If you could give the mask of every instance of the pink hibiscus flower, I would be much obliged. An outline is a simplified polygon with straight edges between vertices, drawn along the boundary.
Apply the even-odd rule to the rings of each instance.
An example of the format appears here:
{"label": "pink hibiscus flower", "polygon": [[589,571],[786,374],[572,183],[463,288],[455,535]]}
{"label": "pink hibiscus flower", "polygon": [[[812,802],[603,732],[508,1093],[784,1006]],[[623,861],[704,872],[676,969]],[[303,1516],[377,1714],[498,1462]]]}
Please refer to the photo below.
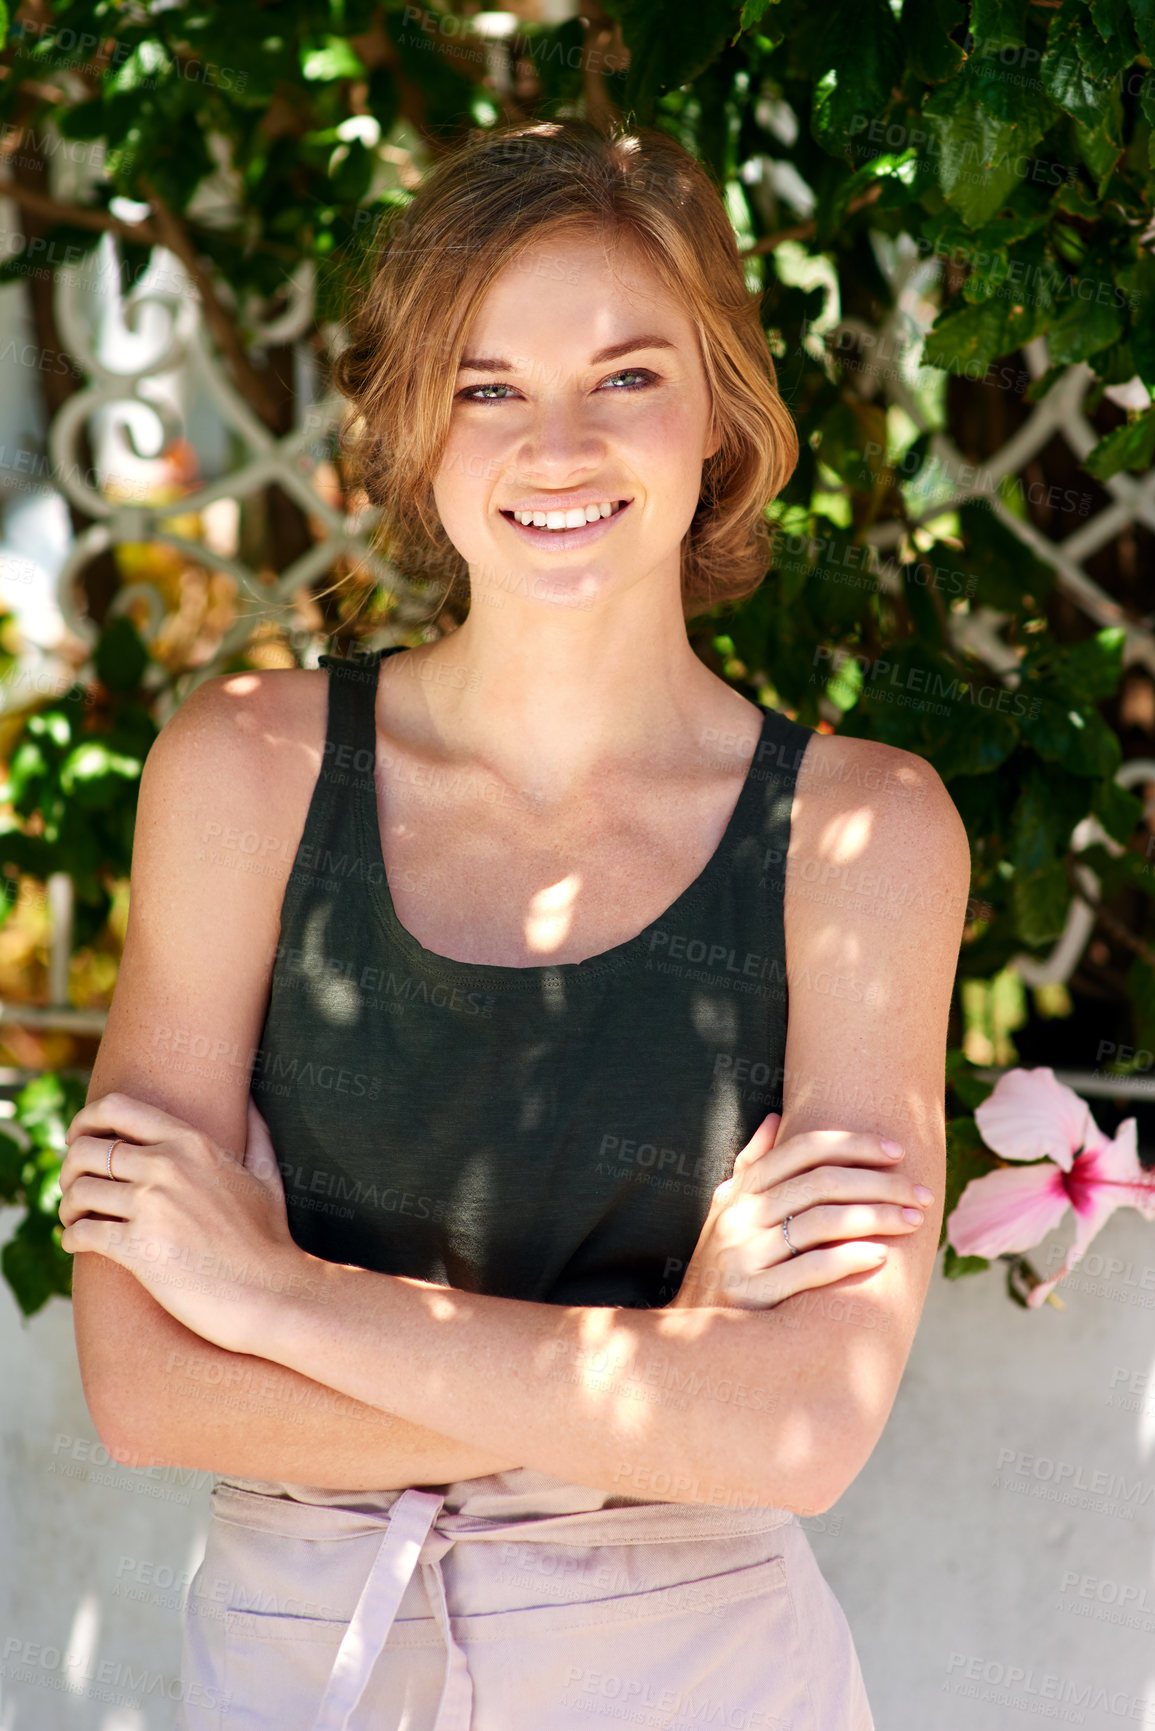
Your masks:
{"label": "pink hibiscus flower", "polygon": [[1073,1209],[1076,1217],[1075,1237],[1059,1272],[1030,1291],[1027,1301],[1033,1308],[1043,1303],[1057,1283],[1073,1269],[1110,1215],[1120,1206],[1133,1206],[1147,1219],[1155,1220],[1155,1173],[1145,1171],[1138,1161],[1135,1118],[1126,1120],[1113,1140],[1099,1130],[1085,1101],[1056,1079],[1049,1067],[1016,1068],[1002,1075],[989,1098],[975,1111],[975,1120],[986,1144],[1003,1159],[1034,1162],[1021,1168],[1001,1168],[969,1182],[949,1219],[946,1239],[958,1255],[988,1257],[1031,1249]]}

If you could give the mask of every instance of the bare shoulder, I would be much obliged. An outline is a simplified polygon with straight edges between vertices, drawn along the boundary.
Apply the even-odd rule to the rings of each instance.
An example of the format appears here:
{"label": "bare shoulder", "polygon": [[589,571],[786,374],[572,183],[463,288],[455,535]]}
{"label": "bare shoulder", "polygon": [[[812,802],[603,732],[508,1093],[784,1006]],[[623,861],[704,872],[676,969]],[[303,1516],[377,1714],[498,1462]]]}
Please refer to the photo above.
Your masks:
{"label": "bare shoulder", "polygon": [[816,733],[808,745],[798,774],[793,811],[790,859],[794,877],[812,878],[816,871],[830,882],[854,868],[877,877],[916,877],[950,894],[961,915],[969,885],[971,864],[968,837],[957,809],[934,766],[916,754],[878,742]]}
{"label": "bare shoulder", "polygon": [[311,770],[315,778],[323,752],[327,707],[327,678],[321,670],[279,669],[247,671],[210,677],[195,688],[161,730],[145,765],[152,775],[178,776],[227,771],[249,792],[267,787],[270,769],[279,778]]}
{"label": "bare shoulder", "polygon": [[132,880],[134,898],[157,910],[179,897],[186,907],[235,908],[239,919],[276,916],[303,830],[323,757],[327,712],[327,679],[322,671],[289,669],[245,672],[211,677],[195,688],[161,730],[145,761],[133,845]]}

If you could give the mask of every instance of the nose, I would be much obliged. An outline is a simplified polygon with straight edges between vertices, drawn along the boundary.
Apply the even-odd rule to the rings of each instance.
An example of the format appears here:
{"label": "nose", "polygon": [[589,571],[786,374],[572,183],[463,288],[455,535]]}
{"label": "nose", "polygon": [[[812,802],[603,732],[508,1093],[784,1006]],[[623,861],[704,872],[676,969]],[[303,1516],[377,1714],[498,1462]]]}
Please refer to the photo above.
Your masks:
{"label": "nose", "polygon": [[604,436],[595,416],[581,402],[562,394],[534,404],[517,451],[517,467],[527,479],[534,477],[559,486],[586,472],[593,472],[603,467],[606,448]]}

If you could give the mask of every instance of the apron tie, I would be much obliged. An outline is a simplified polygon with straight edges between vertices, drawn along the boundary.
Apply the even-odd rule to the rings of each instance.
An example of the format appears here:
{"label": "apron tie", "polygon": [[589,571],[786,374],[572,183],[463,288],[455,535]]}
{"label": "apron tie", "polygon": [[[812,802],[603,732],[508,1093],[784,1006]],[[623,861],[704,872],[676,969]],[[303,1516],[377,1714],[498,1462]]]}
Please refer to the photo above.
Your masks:
{"label": "apron tie", "polygon": [[452,1633],[440,1561],[455,1541],[452,1536],[431,1530],[445,1499],[430,1493],[407,1488],[389,1509],[386,1529],[359,1600],[344,1635],[312,1731],[350,1731],[351,1717],[365,1690],[374,1665],[386,1643],[402,1599],[420,1560],[425,1585],[445,1642],[447,1658],[445,1679],[433,1731],[469,1731],[472,1705],[472,1684],[464,1653]]}

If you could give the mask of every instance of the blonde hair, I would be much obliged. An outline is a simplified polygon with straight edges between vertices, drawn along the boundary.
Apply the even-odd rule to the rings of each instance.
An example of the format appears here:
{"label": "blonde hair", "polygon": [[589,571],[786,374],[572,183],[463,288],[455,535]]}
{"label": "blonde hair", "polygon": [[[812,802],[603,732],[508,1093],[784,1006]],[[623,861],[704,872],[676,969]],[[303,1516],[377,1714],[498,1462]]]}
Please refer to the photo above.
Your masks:
{"label": "blonde hair", "polygon": [[687,617],[754,592],[764,577],[772,555],[765,507],[787,482],[798,460],[797,430],[780,396],[755,292],[749,291],[721,195],[704,169],[674,140],[653,128],[600,127],[582,118],[501,127],[472,137],[434,164],[405,208],[391,212],[372,281],[350,325],[350,341],[334,363],[333,381],[352,406],[344,437],[370,501],[379,508],[383,550],[404,575],[443,583],[442,607],[463,612],[468,604],[468,567],[448,537],[436,511],[432,489],[447,437],[456,375],[468,330],[492,284],[517,256],[549,234],[591,230],[635,242],[661,282],[685,309],[697,331],[719,447],[704,463],[699,503],[681,548],[682,606]]}

